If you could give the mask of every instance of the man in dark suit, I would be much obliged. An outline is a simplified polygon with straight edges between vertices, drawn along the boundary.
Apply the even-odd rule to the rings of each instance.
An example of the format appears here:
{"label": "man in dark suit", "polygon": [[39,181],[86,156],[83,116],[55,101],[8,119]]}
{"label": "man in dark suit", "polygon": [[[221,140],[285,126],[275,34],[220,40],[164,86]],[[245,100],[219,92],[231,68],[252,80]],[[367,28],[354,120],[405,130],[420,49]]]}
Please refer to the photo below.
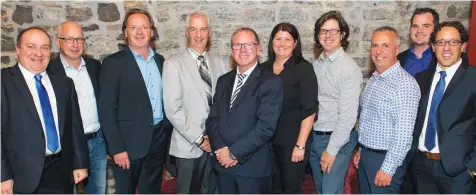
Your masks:
{"label": "man in dark suit", "polygon": [[411,43],[410,48],[400,53],[397,57],[401,65],[407,72],[413,76],[417,75],[416,74],[425,70],[429,67],[431,60],[435,58],[434,54],[431,49],[430,36],[433,31],[435,26],[439,23],[439,15],[434,9],[430,8],[416,8],[410,20],[411,24],[410,29],[410,35]]}
{"label": "man in dark suit", "polygon": [[37,27],[31,27],[20,32],[17,38],[16,52],[18,57],[18,64],[12,67],[3,69],[1,73],[1,188],[1,194],[22,193],[73,193],[73,182],[77,183],[87,177],[88,162],[89,162],[86,142],[83,135],[83,128],[73,81],[65,76],[52,71],[46,71],[50,57],[51,40],[45,31]]}
{"label": "man in dark suit", "polygon": [[476,68],[469,65],[467,58],[461,56],[466,47],[469,36],[463,25],[456,21],[439,23],[431,37],[432,47],[436,55],[437,60],[432,63],[429,69],[417,75],[416,79],[419,84],[422,96],[419,107],[413,138],[412,148],[408,158],[413,159],[412,170],[418,193],[432,194],[443,193],[471,193],[471,181],[476,169]]}
{"label": "man in dark suit", "polygon": [[247,28],[238,29],[232,36],[231,45],[233,61],[238,68],[222,76],[218,79],[212,107],[206,123],[206,128],[212,147],[215,152],[218,162],[215,163],[215,168],[218,172],[218,180],[219,192],[229,194],[244,193],[248,194],[261,193],[270,193],[273,168],[273,159],[272,146],[270,141],[274,134],[279,116],[281,112],[283,99],[283,89],[281,81],[278,76],[258,65],[258,58],[261,48],[257,34],[254,30]]}
{"label": "man in dark suit", "polygon": [[48,69],[53,70],[59,74],[67,76],[73,80],[78,96],[78,101],[84,129],[84,134],[87,140],[90,160],[89,178],[84,184],[84,192],[87,194],[102,194],[106,193],[106,181],[107,161],[106,144],[100,128],[97,105],[97,100],[99,100],[99,81],[100,61],[82,55],[84,52],[84,45],[85,39],[80,25],[72,21],[67,21],[58,26],[57,31],[56,43],[60,51],[60,55],[50,62]]}
{"label": "man in dark suit", "polygon": [[172,125],[167,120],[163,111],[162,90],[162,70],[164,59],[161,55],[155,53],[149,45],[155,30],[154,24],[151,16],[148,12],[137,9],[131,9],[126,15],[123,24],[123,32],[129,45],[122,50],[111,55],[104,59],[101,71],[100,84],[100,105],[99,110],[100,120],[108,147],[109,154],[113,155],[114,163],[114,171],[116,183],[116,194],[133,194],[138,184],[139,193],[160,193],[163,165]]}

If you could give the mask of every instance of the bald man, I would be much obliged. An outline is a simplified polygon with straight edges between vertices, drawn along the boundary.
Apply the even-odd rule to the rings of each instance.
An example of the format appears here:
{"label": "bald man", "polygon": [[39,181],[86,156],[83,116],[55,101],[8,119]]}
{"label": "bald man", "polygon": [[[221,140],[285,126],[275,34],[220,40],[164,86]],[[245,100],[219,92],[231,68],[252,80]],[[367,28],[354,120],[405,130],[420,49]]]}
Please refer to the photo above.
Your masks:
{"label": "bald man", "polygon": [[16,52],[18,59],[18,63],[12,67],[1,69],[1,186],[1,194],[19,193],[64,194],[73,192],[73,184],[81,181],[87,177],[89,164],[86,141],[82,133],[83,129],[80,116],[76,92],[72,80],[62,75],[47,69],[50,58],[51,39],[45,31],[37,27],[30,27],[20,32],[17,38]]}
{"label": "bald man", "polygon": [[51,61],[48,68],[62,75],[65,75],[73,80],[77,91],[78,99],[84,132],[84,136],[88,143],[88,147],[90,160],[90,167],[89,178],[84,183],[84,192],[87,194],[104,194],[106,187],[106,177],[107,159],[106,146],[99,121],[98,114],[97,102],[99,91],[98,83],[99,79],[100,61],[83,56],[84,50],[85,40],[81,26],[72,21],[67,21],[58,26],[56,34],[56,43],[60,51],[60,55]]}

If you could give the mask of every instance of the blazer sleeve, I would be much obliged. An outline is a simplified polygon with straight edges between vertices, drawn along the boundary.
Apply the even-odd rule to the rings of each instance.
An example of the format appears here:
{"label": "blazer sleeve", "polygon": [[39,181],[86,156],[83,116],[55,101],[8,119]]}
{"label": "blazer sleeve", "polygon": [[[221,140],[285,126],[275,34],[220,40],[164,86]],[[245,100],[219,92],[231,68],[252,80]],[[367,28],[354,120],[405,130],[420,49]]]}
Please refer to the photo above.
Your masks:
{"label": "blazer sleeve", "polygon": [[164,62],[163,73],[163,95],[164,109],[169,121],[171,122],[176,131],[182,135],[190,144],[194,144],[195,141],[202,135],[204,130],[198,125],[194,123],[189,121],[189,117],[185,113],[183,106],[183,95],[182,84],[179,70],[178,65],[172,60],[168,60]]}
{"label": "blazer sleeve", "polygon": [[100,89],[99,110],[99,118],[105,138],[107,142],[108,150],[111,155],[114,155],[126,151],[125,144],[118,126],[117,117],[117,107],[118,102],[117,98],[119,94],[120,80],[118,61],[118,59],[111,59],[116,56],[111,56],[106,58],[103,62],[101,69],[101,76],[99,82]]}
{"label": "blazer sleeve", "polygon": [[224,88],[223,90],[222,84],[223,76],[222,76],[218,78],[217,84],[216,91],[213,98],[213,102],[211,107],[210,110],[209,115],[206,121],[206,132],[209,137],[210,143],[213,151],[214,150],[215,151],[226,146],[223,142],[220,135],[218,128],[218,124],[220,119],[218,109],[218,105],[221,101],[221,97],[223,93]]}
{"label": "blazer sleeve", "polygon": [[[467,156],[466,165],[467,169],[470,171],[476,171],[476,145],[474,140],[472,148]],[[476,94],[474,94],[473,97],[473,113],[476,113]],[[474,131],[476,131],[476,128],[472,128],[473,132],[472,134],[474,135]],[[476,123],[476,117],[474,117],[474,122],[472,123]]]}
{"label": "blazer sleeve", "polygon": [[299,65],[300,75],[295,75],[299,77],[300,90],[299,95],[302,109],[301,110],[301,121],[307,118],[311,115],[317,112],[318,104],[317,100],[318,90],[318,85],[316,75],[311,64],[309,63],[304,63]]}
{"label": "blazer sleeve", "polygon": [[8,104],[5,93],[3,82],[3,78],[2,78],[1,99],[1,130],[0,128],[2,142],[1,153],[1,182],[3,182],[13,178],[12,172],[11,170],[10,163],[5,154],[3,143],[5,143],[6,142],[2,140],[4,139],[8,139],[4,132],[5,130],[9,128],[7,122],[9,117],[8,114],[8,108],[7,104]]}
{"label": "blazer sleeve", "polygon": [[84,136],[84,132],[80,112],[77,96],[75,88],[73,81],[69,78],[66,78],[69,86],[71,93],[72,119],[72,125],[73,125],[72,129],[73,151],[73,156],[74,160],[73,169],[89,169],[89,153],[88,146],[86,140]]}
{"label": "blazer sleeve", "polygon": [[275,76],[263,83],[259,90],[259,100],[257,111],[257,116],[258,120],[254,128],[241,138],[228,147],[230,151],[233,154],[240,164],[243,164],[253,153],[257,151],[268,142],[271,140],[274,135],[279,117],[282,110],[283,100],[283,89],[282,82],[279,77]]}

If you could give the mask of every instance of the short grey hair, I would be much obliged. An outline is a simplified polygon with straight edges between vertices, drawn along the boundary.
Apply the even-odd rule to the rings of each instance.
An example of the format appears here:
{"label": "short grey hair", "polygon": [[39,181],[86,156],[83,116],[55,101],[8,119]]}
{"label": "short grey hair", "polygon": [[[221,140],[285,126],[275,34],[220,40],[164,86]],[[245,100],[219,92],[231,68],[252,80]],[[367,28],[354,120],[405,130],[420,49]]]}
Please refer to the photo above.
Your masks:
{"label": "short grey hair", "polygon": [[377,32],[393,32],[395,35],[395,41],[396,45],[400,45],[400,37],[398,32],[395,28],[388,26],[382,26],[384,27],[380,27],[373,31],[372,36]]}
{"label": "short grey hair", "polygon": [[190,28],[189,27],[189,24],[191,16],[196,15],[198,15],[206,18],[207,19],[208,29],[211,29],[211,23],[210,19],[205,13],[198,11],[194,12],[189,14],[187,14],[186,21],[186,29]]}

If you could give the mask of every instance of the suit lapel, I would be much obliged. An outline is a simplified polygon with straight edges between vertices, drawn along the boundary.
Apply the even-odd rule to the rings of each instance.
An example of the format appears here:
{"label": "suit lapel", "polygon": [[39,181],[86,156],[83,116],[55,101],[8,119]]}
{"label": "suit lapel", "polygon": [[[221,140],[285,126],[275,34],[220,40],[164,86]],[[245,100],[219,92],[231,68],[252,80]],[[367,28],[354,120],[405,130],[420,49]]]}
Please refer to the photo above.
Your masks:
{"label": "suit lapel", "polygon": [[98,101],[99,94],[99,90],[97,85],[98,81],[96,77],[97,73],[96,72],[97,70],[93,67],[91,63],[87,57],[83,57],[84,61],[85,60],[87,71],[91,81],[94,91],[96,97],[96,101]]}
{"label": "suit lapel", "polygon": [[455,74],[448,85],[442,98],[442,101],[448,97],[454,90],[460,81],[464,78],[464,74],[465,74],[468,67],[469,66],[466,60],[463,59],[463,60],[460,66],[457,70]]}
{"label": "suit lapel", "polygon": [[261,67],[258,63],[255,68],[248,77],[248,78],[242,87],[235,100],[231,109],[231,110],[238,106],[242,101],[243,98],[244,100],[244,96],[256,85],[258,81],[258,77],[260,76],[261,72]]}
{"label": "suit lapel", "polygon": [[[148,100],[149,98],[149,97],[146,85],[143,77],[133,53],[132,52],[129,47],[126,47],[125,50],[128,55],[125,55],[124,58],[126,66],[130,68],[131,72],[129,72],[131,77],[135,80],[139,79],[138,80],[142,81],[143,84],[136,87],[142,88],[142,96],[147,98]],[[150,105],[150,101],[148,101],[149,103]],[[159,70],[160,72],[160,67]]]}
{"label": "suit lapel", "polygon": [[225,85],[224,86],[224,96],[223,96],[226,106],[225,105],[227,115],[229,114],[230,108],[231,95],[232,95],[234,84],[236,76],[236,71],[238,70],[234,69],[229,75],[228,74],[225,81],[226,81]]}
{"label": "suit lapel", "polygon": [[197,65],[195,61],[187,49],[183,54],[182,63],[183,64],[185,65],[186,72],[188,72],[193,80],[195,85],[200,93],[202,98],[206,104],[207,106],[208,104],[208,102],[206,94],[204,87],[204,82],[201,78]]}
{"label": "suit lapel", "polygon": [[[39,116],[38,112],[37,112],[31,92],[30,92],[27,84],[26,83],[25,79],[22,74],[17,63],[17,65],[10,70],[13,75],[11,77],[22,97],[32,116],[35,120],[34,120],[41,129],[43,129]],[[43,131],[40,132],[43,134]]]}
{"label": "suit lapel", "polygon": [[64,77],[60,75],[56,74],[52,71],[48,71],[48,76],[55,94],[58,122],[58,129],[60,133],[60,137],[62,137],[64,130],[65,112],[66,104],[65,106],[65,101],[67,97],[65,97],[65,92],[69,91],[68,90],[67,86],[65,86],[65,82],[64,78],[66,78],[64,75]]}

